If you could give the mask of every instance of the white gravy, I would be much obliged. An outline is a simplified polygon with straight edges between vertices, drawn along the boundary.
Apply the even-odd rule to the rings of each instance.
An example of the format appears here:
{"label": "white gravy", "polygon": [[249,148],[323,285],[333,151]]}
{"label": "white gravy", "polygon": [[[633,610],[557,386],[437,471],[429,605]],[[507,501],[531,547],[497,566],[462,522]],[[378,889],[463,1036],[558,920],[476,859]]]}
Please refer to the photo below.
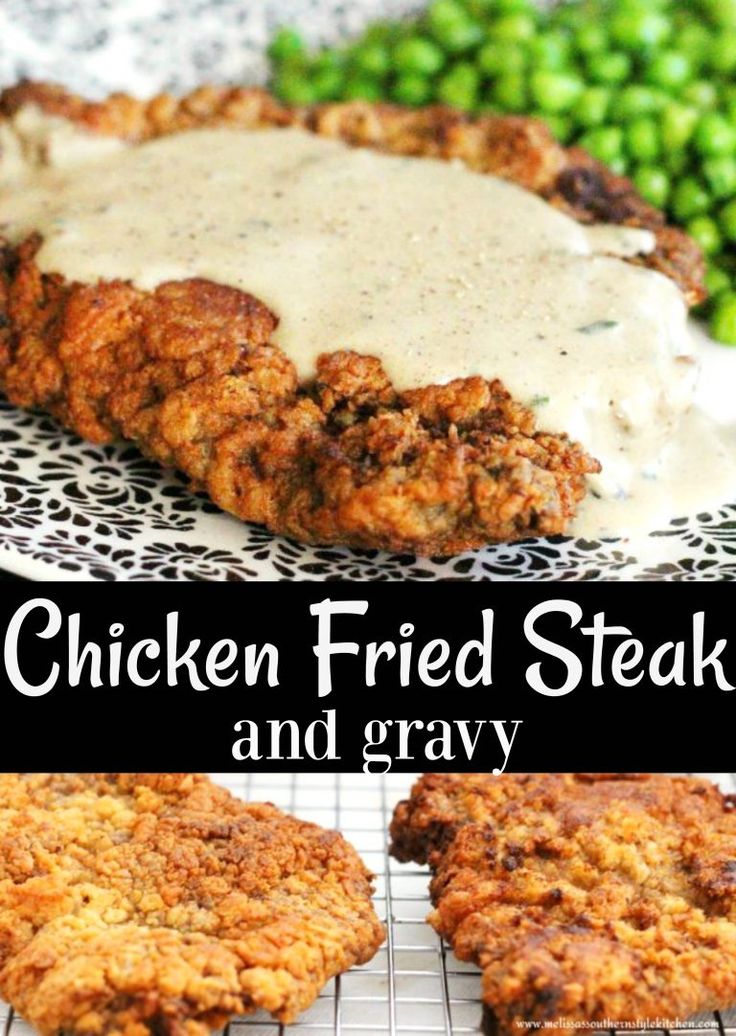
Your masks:
{"label": "white gravy", "polygon": [[281,319],[273,339],[294,362],[302,380],[312,378],[319,353],[344,348],[377,356],[399,389],[476,375],[500,378],[514,397],[534,408],[541,429],[568,432],[603,464],[573,531],[585,536],[626,535],[736,498],[736,435],[730,414],[722,425],[697,405],[696,389],[702,349],[690,334],[681,293],[667,277],[624,260],[654,248],[650,232],[612,226],[585,227],[520,187],[455,163],[383,155],[293,129],[246,131],[228,128],[194,130],[133,147],[84,133],[68,124],[26,108],[0,134],[0,233],[15,242],[33,230],[42,233],[39,267],[82,282],[121,278],[148,290],[167,280],[199,276],[240,288],[262,299]]}

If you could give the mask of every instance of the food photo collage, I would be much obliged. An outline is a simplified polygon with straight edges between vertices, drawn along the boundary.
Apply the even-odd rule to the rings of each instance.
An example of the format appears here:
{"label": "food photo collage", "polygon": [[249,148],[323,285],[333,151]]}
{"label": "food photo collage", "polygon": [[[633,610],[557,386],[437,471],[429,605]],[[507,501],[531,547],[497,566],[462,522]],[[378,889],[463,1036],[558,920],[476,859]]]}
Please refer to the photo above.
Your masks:
{"label": "food photo collage", "polygon": [[602,1036],[736,1036],[736,658],[726,584],[736,581],[736,0],[0,0],[0,724],[4,770],[0,770],[0,1036]]}

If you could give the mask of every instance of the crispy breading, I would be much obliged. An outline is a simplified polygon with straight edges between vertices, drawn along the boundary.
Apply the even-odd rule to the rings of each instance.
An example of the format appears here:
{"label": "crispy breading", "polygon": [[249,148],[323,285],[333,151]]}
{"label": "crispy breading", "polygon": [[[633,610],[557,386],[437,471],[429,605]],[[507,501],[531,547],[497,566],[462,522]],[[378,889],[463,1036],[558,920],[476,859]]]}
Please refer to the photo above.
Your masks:
{"label": "crispy breading", "polygon": [[[569,794],[589,794],[591,787],[602,781],[616,781],[621,795],[631,791],[634,782],[645,781],[650,788],[651,776],[639,774],[579,774],[563,775],[527,774],[500,778],[488,773],[426,773],[415,782],[409,798],[399,802],[395,808],[390,827],[393,854],[398,860],[434,864],[438,858],[437,853],[447,847],[462,826],[472,822],[484,822],[493,817],[507,803],[546,788],[549,781],[565,780]],[[666,781],[664,787],[676,788],[679,780],[673,785]]]}
{"label": "crispy breading", "polygon": [[232,1017],[263,1008],[286,1023],[308,1006],[331,977],[372,957],[384,938],[371,902],[371,877],[353,849],[340,835],[288,816],[270,804],[245,804],[200,775],[186,774],[0,774],[0,994],[44,1036],[65,1032],[87,1036],[141,1036],[152,1033],[176,1036],[203,1036]]}
{"label": "crispy breading", "polygon": [[457,956],[480,965],[488,1029],[512,1033],[521,1021],[543,1022],[550,1031],[563,1032],[564,1022],[625,1021],[684,1017],[701,1010],[724,1008],[736,1001],[736,819],[730,798],[704,780],[656,775],[527,774],[523,775],[427,775],[415,785],[410,801],[399,805],[392,826],[395,854],[401,859],[429,860],[434,870],[431,892],[435,908],[428,921],[452,946]]}
{"label": "crispy breading", "polygon": [[[247,293],[198,279],[166,284],[149,293],[121,283],[69,284],[60,276],[41,274],[33,259],[40,243],[32,237],[18,249],[6,249],[0,265],[0,383],[15,404],[44,407],[84,437],[100,443],[124,436],[163,464],[178,467],[226,511],[301,540],[447,555],[493,542],[564,532],[585,492],[585,474],[599,470],[598,464],[563,434],[537,433],[532,413],[512,399],[499,382],[475,377],[397,394],[376,359],[342,351],[323,355],[313,385],[299,385],[292,362],[269,341],[278,317]],[[583,221],[608,220],[652,229],[658,245],[645,262],[675,279],[690,304],[703,298],[702,260],[695,244],[636,195],[631,186],[582,154],[559,147],[541,123],[517,117],[469,117],[443,107],[415,111],[358,102],[298,110],[284,108],[262,90],[204,88],[181,100],[164,95],[146,103],[118,94],[103,102],[87,102],[54,87],[26,83],[0,95],[0,119],[31,103],[98,133],[139,141],[204,125],[271,126],[298,125],[313,132],[393,153],[460,159],[471,168],[512,179]]]}

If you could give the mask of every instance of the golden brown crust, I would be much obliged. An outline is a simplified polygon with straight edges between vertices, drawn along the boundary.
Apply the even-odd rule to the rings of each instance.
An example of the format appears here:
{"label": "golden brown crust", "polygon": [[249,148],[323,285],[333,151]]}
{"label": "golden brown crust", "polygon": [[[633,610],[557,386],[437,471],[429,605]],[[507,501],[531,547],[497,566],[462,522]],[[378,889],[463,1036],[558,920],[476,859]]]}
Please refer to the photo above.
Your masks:
{"label": "golden brown crust", "polygon": [[513,1032],[518,1021],[542,1022],[553,1031],[564,1031],[563,1021],[584,1022],[686,1017],[697,1011],[728,1007],[736,998],[736,818],[729,800],[707,781],[658,775],[425,775],[396,813],[392,830],[399,858],[429,859],[436,871],[430,888],[436,908],[428,919],[461,959],[475,961],[483,970],[483,997],[500,1032]]}
{"label": "golden brown crust", "polygon": [[[566,436],[537,433],[531,413],[509,397],[501,384],[477,377],[397,394],[375,359],[344,352],[324,355],[314,386],[298,385],[292,362],[268,340],[278,319],[247,293],[197,280],[164,285],[148,294],[116,282],[83,287],[39,272],[33,258],[39,242],[30,239],[18,251],[7,250],[0,268],[0,380],[13,403],[44,406],[82,436],[101,442],[123,435],[164,464],[177,466],[227,511],[303,541],[339,543],[429,554],[449,554],[499,541],[564,532],[585,492],[585,476],[599,466]],[[633,194],[632,187],[583,156],[559,148],[539,122],[515,117],[471,119],[444,107],[415,111],[358,102],[299,111],[283,108],[263,90],[204,88],[181,100],[164,95],[146,103],[117,94],[102,102],[88,102],[44,84],[23,84],[0,95],[0,118],[29,103],[93,130],[137,141],[202,125],[277,126],[297,124],[317,133],[390,152],[461,159],[471,167],[510,178],[581,219],[608,219],[652,228],[659,244],[650,262],[677,281],[691,302],[702,297],[702,272],[696,247]]]}
{"label": "golden brown crust", "polygon": [[165,465],[180,468],[224,510],[304,541],[343,543],[396,550],[450,553],[497,539],[561,532],[584,492],[583,475],[596,468],[579,447],[560,437],[535,432],[531,413],[511,400],[500,383],[477,378],[396,394],[376,359],[339,351],[320,358],[315,385],[301,388],[289,358],[268,341],[276,319],[259,301],[237,290],[200,280],[167,283],[146,294],[126,284],[68,285],[59,276],[41,275],[33,259],[38,242],[30,240],[0,268],[0,311],[9,314],[6,328],[0,327],[0,380],[13,403],[42,406],[86,438],[99,442],[123,436]]}
{"label": "golden brown crust", "polygon": [[244,804],[202,776],[187,774],[4,774],[0,778],[0,992],[44,1036],[63,1031],[88,1036],[145,1036],[150,1033],[202,1036],[234,1016],[263,1008],[287,1023],[309,1004],[332,976],[372,957],[384,937],[370,900],[370,876],[354,851],[339,834],[290,818],[269,804]]}
{"label": "golden brown crust", "polygon": [[564,788],[566,796],[587,799],[598,794],[634,795],[639,796],[656,791],[658,805],[671,807],[681,790],[697,789],[698,794],[706,793],[715,801],[722,803],[722,796],[714,786],[691,778],[671,778],[648,774],[625,773],[611,774],[522,774],[500,777],[487,773],[426,773],[415,782],[408,799],[400,801],[395,808],[390,827],[392,853],[398,860],[434,864],[461,828],[470,823],[485,823],[510,802],[541,794],[551,785],[559,789]]}

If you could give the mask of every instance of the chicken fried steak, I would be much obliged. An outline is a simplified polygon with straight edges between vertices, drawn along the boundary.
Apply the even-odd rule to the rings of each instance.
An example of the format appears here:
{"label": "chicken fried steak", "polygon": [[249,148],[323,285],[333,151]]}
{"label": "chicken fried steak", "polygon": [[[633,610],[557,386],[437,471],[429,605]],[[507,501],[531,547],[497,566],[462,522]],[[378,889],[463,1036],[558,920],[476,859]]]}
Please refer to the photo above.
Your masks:
{"label": "chicken fried steak", "polygon": [[431,924],[460,958],[480,965],[488,1031],[513,1032],[520,1021],[532,1021],[563,1032],[564,1022],[625,1021],[683,1018],[702,1010],[725,1008],[736,1001],[736,820],[729,798],[705,780],[657,775],[428,775],[415,784],[410,800],[399,804],[392,824],[393,850],[399,859],[429,860],[433,870]]}
{"label": "chicken fried steak", "polygon": [[340,835],[286,815],[270,804],[245,804],[200,775],[184,774],[0,774],[0,994],[42,1034],[70,1033],[82,1036],[143,1036],[147,1033],[202,1036],[236,1016],[262,1008],[287,1023],[313,1001],[330,977],[371,958],[383,940],[383,931],[371,904],[371,877],[351,846]]}
{"label": "chicken fried steak", "polygon": [[[300,382],[293,361],[271,341],[279,318],[252,294],[198,277],[141,290],[124,281],[69,282],[57,273],[42,273],[35,260],[42,242],[32,234],[21,245],[4,249],[0,266],[0,383],[13,403],[44,408],[81,435],[98,443],[125,437],[164,465],[177,467],[226,511],[302,540],[446,555],[492,542],[564,532],[586,491],[585,476],[599,469],[597,462],[563,432],[538,432],[532,411],[511,397],[500,382],[477,376],[398,391],[375,357],[342,350],[327,341],[314,381]],[[679,285],[689,305],[703,298],[701,255],[691,241],[636,195],[632,187],[578,151],[560,148],[541,124],[524,118],[468,117],[444,108],[410,111],[358,102],[299,111],[286,109],[260,90],[207,88],[178,101],[164,95],[146,104],[121,95],[93,104],[51,87],[29,84],[6,91],[0,100],[0,127],[28,105],[97,134],[137,143],[199,127],[297,127],[356,146],[393,154],[450,159],[517,183],[583,223],[607,221],[653,232],[654,251],[630,260],[659,271]],[[27,139],[20,161],[44,163],[43,145]]]}

